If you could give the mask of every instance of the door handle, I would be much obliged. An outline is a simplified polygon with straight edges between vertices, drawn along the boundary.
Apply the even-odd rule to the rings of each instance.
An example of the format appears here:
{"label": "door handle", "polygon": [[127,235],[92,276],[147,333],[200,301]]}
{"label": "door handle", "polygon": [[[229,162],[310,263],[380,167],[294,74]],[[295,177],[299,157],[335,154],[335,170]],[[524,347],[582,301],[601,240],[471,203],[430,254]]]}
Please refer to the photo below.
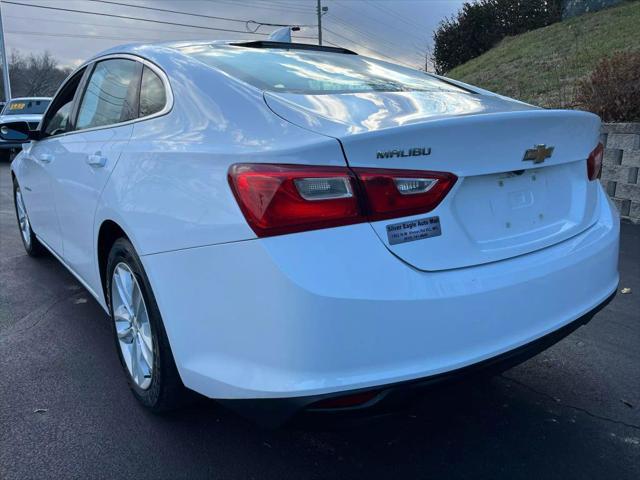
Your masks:
{"label": "door handle", "polygon": [[38,156],[38,160],[39,160],[43,163],[47,164],[51,162],[53,159],[54,158],[53,155],[44,153]]}
{"label": "door handle", "polygon": [[106,165],[107,159],[105,156],[101,155],[101,152],[96,152],[95,154],[89,155],[87,156],[86,161],[87,164],[94,167],[103,167]]}

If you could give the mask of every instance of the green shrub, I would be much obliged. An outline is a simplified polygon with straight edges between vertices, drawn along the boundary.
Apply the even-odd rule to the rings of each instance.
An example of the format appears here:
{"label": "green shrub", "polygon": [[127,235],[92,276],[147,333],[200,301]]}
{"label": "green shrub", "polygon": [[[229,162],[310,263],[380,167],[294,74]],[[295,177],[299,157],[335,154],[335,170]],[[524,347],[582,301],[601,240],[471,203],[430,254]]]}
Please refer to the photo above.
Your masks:
{"label": "green shrub", "polygon": [[579,107],[597,114],[606,122],[640,122],[640,51],[628,51],[617,53],[600,61],[590,75],[586,79],[579,81],[577,90],[576,101]]}
{"label": "green shrub", "polygon": [[465,2],[456,16],[442,21],[434,33],[434,47],[433,60],[436,71],[441,74],[478,56],[487,51],[505,37],[516,35],[560,21],[561,15],[560,0],[477,0],[473,2]]}

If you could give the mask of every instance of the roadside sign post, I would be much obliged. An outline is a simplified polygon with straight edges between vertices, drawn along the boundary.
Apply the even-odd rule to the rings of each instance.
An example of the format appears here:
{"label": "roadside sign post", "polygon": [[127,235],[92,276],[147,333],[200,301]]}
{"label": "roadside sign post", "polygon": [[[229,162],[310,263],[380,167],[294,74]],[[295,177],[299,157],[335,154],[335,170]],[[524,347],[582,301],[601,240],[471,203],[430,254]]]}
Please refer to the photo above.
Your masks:
{"label": "roadside sign post", "polygon": [[5,99],[7,103],[11,98],[11,93],[9,71],[8,59],[5,45],[4,36],[4,31],[2,17],[2,7],[0,3],[0,52],[2,56],[2,61],[3,79]]}

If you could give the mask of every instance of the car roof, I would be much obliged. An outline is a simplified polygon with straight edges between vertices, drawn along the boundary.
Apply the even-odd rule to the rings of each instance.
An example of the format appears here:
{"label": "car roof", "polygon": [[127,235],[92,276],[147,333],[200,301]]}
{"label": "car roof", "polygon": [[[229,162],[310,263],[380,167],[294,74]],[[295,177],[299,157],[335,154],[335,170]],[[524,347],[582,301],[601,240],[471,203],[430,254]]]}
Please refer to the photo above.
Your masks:
{"label": "car roof", "polygon": [[216,40],[204,39],[200,41],[195,40],[148,43],[135,43],[119,45],[103,51],[89,59],[84,63],[88,63],[104,56],[118,54],[124,54],[141,55],[143,52],[148,55],[154,53],[158,54],[167,53],[168,50],[178,54],[184,55],[183,49],[193,46],[213,45],[221,47],[227,46],[232,48],[243,47],[251,48],[278,49],[288,48],[295,49],[314,50],[342,54],[356,54],[355,52],[339,47],[333,47],[319,46],[312,44],[291,43],[268,41],[255,41],[242,39],[236,40]]}

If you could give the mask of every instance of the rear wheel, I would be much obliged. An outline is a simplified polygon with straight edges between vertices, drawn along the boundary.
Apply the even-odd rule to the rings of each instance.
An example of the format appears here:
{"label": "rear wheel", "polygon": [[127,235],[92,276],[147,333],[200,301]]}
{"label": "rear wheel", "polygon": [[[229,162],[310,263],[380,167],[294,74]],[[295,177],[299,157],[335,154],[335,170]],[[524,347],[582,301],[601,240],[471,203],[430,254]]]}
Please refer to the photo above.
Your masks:
{"label": "rear wheel", "polygon": [[22,241],[25,249],[28,255],[35,257],[42,255],[45,251],[45,249],[36,237],[31,227],[23,197],[22,192],[15,178],[13,183],[14,195],[14,203],[17,219]]}
{"label": "rear wheel", "polygon": [[179,377],[160,314],[147,278],[141,263],[132,245],[127,239],[121,238],[115,242],[109,255],[107,266],[107,291],[115,341],[119,357],[131,388],[136,398],[146,407],[157,412],[171,410],[182,404],[188,394]]}

